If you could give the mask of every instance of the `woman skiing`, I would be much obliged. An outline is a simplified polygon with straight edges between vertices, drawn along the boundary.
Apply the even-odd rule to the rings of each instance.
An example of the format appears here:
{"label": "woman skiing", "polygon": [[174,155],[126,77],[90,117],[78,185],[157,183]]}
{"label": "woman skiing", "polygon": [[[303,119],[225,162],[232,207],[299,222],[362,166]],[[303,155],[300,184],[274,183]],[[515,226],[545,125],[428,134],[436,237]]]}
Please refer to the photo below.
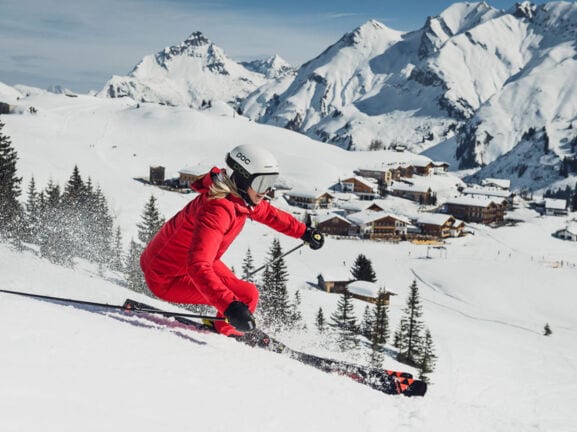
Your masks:
{"label": "woman skiing", "polygon": [[218,317],[225,317],[227,321],[214,321],[215,329],[224,335],[239,335],[254,330],[256,325],[253,315],[257,305],[259,293],[255,285],[237,278],[234,274],[220,259],[242,229],[247,218],[260,222],[284,234],[304,240],[313,249],[321,248],[325,240],[319,231],[307,226],[289,214],[273,207],[264,197],[273,186],[279,175],[278,163],[272,153],[253,145],[239,145],[227,154],[226,162],[231,171],[230,176],[224,169],[212,168],[210,172],[194,181],[190,186],[200,194],[164,224],[142,253],[140,260],[148,287],[157,297],[170,302],[192,304],[206,304],[216,307]]}

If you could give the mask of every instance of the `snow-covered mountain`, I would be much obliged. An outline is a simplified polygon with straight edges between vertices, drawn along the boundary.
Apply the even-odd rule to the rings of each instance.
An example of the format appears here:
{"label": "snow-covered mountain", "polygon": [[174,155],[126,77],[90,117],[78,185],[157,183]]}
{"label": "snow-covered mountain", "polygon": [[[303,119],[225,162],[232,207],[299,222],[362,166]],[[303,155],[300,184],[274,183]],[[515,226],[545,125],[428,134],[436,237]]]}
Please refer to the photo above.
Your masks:
{"label": "snow-covered mountain", "polygon": [[278,56],[253,62],[237,63],[227,58],[221,50],[200,33],[194,33],[181,44],[144,58],[127,77],[112,77],[99,95],[108,97],[129,96],[136,100],[173,105],[201,106],[209,101],[224,101],[255,121],[293,130],[349,150],[388,148],[401,143],[413,151],[444,155],[452,164],[452,169],[486,167],[475,177],[507,175],[515,187],[540,188],[564,182],[559,175],[562,159],[576,159],[577,89],[573,82],[577,72],[576,36],[577,32],[577,2],[553,2],[537,5],[527,2],[518,3],[506,10],[495,9],[485,2],[453,4],[437,16],[428,18],[421,29],[403,34],[373,19],[347,34],[296,71]]}
{"label": "snow-covered mountain", "polygon": [[263,75],[269,79],[280,79],[290,74],[294,74],[295,70],[288,62],[278,55],[275,55],[266,59],[256,60],[239,63],[249,70]]}
{"label": "snow-covered mountain", "polygon": [[[574,83],[577,67],[575,40],[577,32],[577,3],[553,2],[537,6],[525,1],[506,11],[494,9],[485,2],[475,3],[455,3],[436,17],[430,17],[420,30],[402,34],[374,21],[370,21],[342,38],[317,57],[301,67],[294,78],[263,86],[244,101],[243,112],[258,121],[292,129],[348,149],[365,149],[372,146],[403,144],[418,152],[449,142],[461,168],[494,164],[492,171],[507,171],[517,178],[516,185],[539,180],[526,167],[527,161],[511,164],[511,157],[506,163],[499,159],[524,141],[523,137],[532,129],[546,129],[550,142],[551,155],[546,163],[557,169],[563,156],[575,156],[574,150],[565,144],[577,136],[573,129],[577,113],[577,87]],[[529,164],[537,171],[542,162],[537,158]],[[535,142],[536,150],[544,146]]]}
{"label": "snow-covered mountain", "polygon": [[154,55],[148,55],[126,76],[113,76],[97,95],[114,98],[128,96],[139,102],[152,102],[175,106],[181,105],[198,107],[212,101],[224,101],[234,106],[267,80],[264,75],[249,70],[226,56],[223,50],[208,39],[201,32],[194,32],[184,41],[178,45],[168,47]]}

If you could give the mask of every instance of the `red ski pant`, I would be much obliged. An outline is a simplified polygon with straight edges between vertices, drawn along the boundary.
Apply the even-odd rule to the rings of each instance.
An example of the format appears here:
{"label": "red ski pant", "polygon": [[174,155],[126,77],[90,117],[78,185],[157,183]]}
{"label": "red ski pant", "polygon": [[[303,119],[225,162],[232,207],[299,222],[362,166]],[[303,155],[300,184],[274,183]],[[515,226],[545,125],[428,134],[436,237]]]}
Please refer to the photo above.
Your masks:
{"label": "red ski pant", "polygon": [[[192,280],[187,274],[176,277],[164,283],[158,283],[150,278],[146,278],[146,273],[145,278],[148,286],[152,292],[158,297],[169,302],[187,304],[202,304],[214,306],[206,296],[197,288]],[[238,279],[230,269],[219,260],[214,262],[213,268],[218,277],[222,280],[223,284],[242,302],[248,306],[250,311],[254,313],[258,302],[259,294],[258,290],[254,284]],[[225,335],[241,335],[243,334],[224,321],[215,321],[215,327],[218,332]],[[216,316],[221,317],[224,316],[219,312]]]}

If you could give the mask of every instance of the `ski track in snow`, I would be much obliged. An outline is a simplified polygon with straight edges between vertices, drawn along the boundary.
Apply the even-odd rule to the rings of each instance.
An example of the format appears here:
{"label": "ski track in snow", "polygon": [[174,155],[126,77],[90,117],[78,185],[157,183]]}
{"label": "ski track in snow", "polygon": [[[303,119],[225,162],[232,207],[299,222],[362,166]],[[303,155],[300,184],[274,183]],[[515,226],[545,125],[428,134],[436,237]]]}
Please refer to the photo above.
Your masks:
{"label": "ski track in snow", "polygon": [[[427,299],[423,296],[423,301],[453,312],[476,321],[485,322],[502,325],[515,328],[535,334],[541,334],[532,329],[498,319],[484,318],[467,313],[447,305]],[[420,282],[434,291],[455,299],[461,301],[460,299],[449,294],[434,284],[430,283],[422,278],[412,267],[411,271]]]}

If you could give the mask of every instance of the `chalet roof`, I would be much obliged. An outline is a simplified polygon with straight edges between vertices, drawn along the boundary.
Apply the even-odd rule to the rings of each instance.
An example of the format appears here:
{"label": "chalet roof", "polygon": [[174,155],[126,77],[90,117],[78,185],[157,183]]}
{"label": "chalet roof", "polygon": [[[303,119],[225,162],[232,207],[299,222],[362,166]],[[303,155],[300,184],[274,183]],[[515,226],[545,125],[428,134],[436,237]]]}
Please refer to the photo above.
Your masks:
{"label": "chalet roof", "polygon": [[563,199],[562,199],[545,198],[545,208],[557,210],[566,210],[567,206],[567,201]]}
{"label": "chalet roof", "polygon": [[295,197],[313,199],[318,199],[326,194],[332,197],[335,197],[332,193],[325,190],[317,190],[309,189],[311,190],[303,189],[296,189],[285,192],[285,195]]}
{"label": "chalet roof", "polygon": [[349,281],[353,279],[353,277],[348,268],[343,267],[341,268],[335,268],[325,271],[321,272],[319,275],[326,281],[334,281],[332,282],[339,281],[343,282],[345,281]]}
{"label": "chalet roof", "polygon": [[374,203],[374,201],[362,200],[357,199],[353,199],[345,202],[339,202],[338,207],[344,210],[351,212],[355,212],[364,211]]}
{"label": "chalet roof", "polygon": [[490,196],[504,198],[508,198],[513,194],[509,191],[506,191],[502,189],[497,188],[485,187],[468,187],[463,190],[463,194],[468,195],[480,195],[490,197]]}
{"label": "chalet roof", "polygon": [[566,232],[572,235],[576,235],[577,237],[577,223],[574,223],[570,224],[566,227],[557,231],[556,233]]}
{"label": "chalet roof", "polygon": [[358,280],[350,282],[347,286],[347,289],[350,293],[366,297],[377,298],[379,291],[382,287],[378,284],[373,282],[363,281]]}
{"label": "chalet roof", "polygon": [[448,220],[453,219],[455,222],[455,218],[451,215],[438,213],[422,213],[417,217],[416,223],[421,224],[440,226],[444,225]]}
{"label": "chalet roof", "polygon": [[348,224],[352,225],[352,222],[345,218],[335,213],[329,213],[327,214],[319,215],[315,218],[317,223],[323,223],[332,219],[338,219],[343,221],[347,223]]}
{"label": "chalet roof", "polygon": [[498,201],[494,200],[494,199],[476,196],[458,196],[460,197],[451,198],[447,200],[445,204],[449,204],[465,206],[474,207],[480,207],[484,208],[488,207],[492,204],[498,204]]}
{"label": "chalet roof", "polygon": [[486,178],[481,181],[482,186],[483,185],[494,185],[499,187],[503,189],[510,189],[511,180],[506,179],[490,178]]}
{"label": "chalet roof", "polygon": [[415,167],[425,168],[426,167],[430,166],[434,166],[434,162],[430,160],[429,161],[423,160],[414,160],[409,164]]}
{"label": "chalet roof", "polygon": [[364,225],[389,217],[398,220],[407,224],[410,224],[410,221],[406,218],[401,216],[395,215],[385,212],[373,211],[369,210],[365,210],[360,212],[354,213],[347,216],[350,221],[358,225]]}
{"label": "chalet roof", "polygon": [[431,190],[430,186],[426,185],[406,184],[408,183],[400,182],[395,182],[390,188],[394,191],[413,192],[422,193],[426,193],[430,190]]}
{"label": "chalet roof", "polygon": [[340,183],[347,183],[352,181],[355,180],[365,185],[370,188],[374,189],[374,190],[378,189],[378,184],[375,180],[375,179],[363,177],[361,176],[353,176],[355,177],[350,177],[340,181],[342,182]]}

